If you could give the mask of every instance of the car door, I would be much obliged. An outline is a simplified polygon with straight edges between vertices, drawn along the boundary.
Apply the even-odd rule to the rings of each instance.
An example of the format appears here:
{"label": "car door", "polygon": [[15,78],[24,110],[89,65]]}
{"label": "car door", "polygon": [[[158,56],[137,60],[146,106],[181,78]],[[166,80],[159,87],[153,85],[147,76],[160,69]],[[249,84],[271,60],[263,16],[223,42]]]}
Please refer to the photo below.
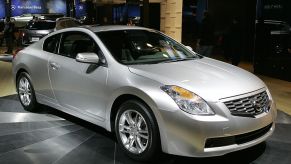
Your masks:
{"label": "car door", "polygon": [[57,48],[56,48],[59,43],[60,37],[60,35],[56,34],[45,39],[41,50],[33,49],[30,50],[34,57],[29,59],[30,63],[33,63],[30,65],[34,67],[32,68],[38,68],[36,69],[32,69],[31,72],[31,76],[33,80],[34,87],[37,97],[41,99],[40,101],[44,101],[50,103],[57,103],[54,95],[52,90],[48,74],[48,62],[49,58],[55,54],[57,50]]}
{"label": "car door", "polygon": [[[75,60],[77,53],[88,52],[93,52],[97,55],[100,50],[98,46],[94,40],[90,36],[85,33],[81,32],[67,32],[62,34],[62,38],[59,47],[59,53],[50,58],[49,63],[49,75],[51,80],[51,84],[56,98],[61,106],[63,106],[72,110],[76,110],[84,114],[96,116],[101,119],[105,118],[105,102],[107,96],[106,89],[106,81],[108,72],[108,68],[103,64],[98,65],[83,63],[78,62]],[[102,59],[103,63],[105,59],[102,55],[98,57]]]}

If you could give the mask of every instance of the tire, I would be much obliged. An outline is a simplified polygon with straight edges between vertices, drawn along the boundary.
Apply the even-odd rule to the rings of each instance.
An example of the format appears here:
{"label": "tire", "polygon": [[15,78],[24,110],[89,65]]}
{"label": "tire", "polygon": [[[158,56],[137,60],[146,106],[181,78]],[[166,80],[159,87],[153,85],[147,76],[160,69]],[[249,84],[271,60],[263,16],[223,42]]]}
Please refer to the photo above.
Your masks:
{"label": "tire", "polygon": [[130,100],[123,103],[119,108],[115,121],[115,132],[118,143],[122,150],[131,158],[135,160],[142,161],[150,161],[154,159],[160,152],[160,145],[159,132],[157,124],[154,116],[151,112],[149,108],[143,103],[137,100]]}
{"label": "tire", "polygon": [[38,104],[36,100],[35,92],[32,84],[31,79],[28,73],[24,72],[21,72],[17,79],[16,85],[18,96],[18,97],[24,109],[31,112],[37,112]]}

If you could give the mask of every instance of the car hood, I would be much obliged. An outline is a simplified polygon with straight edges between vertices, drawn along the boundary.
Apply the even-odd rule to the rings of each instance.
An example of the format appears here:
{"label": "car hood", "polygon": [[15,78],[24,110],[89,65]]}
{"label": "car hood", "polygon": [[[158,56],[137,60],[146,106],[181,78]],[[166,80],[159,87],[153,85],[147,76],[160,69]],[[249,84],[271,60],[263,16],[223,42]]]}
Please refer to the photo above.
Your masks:
{"label": "car hood", "polygon": [[226,63],[225,63],[205,57],[201,59],[184,61],[177,62],[165,63],[146,65],[133,65],[129,66],[129,70],[133,73],[142,76],[146,77],[159,82],[166,85],[176,85],[182,87],[191,91],[195,93],[200,96],[207,101],[215,102],[220,99],[234,96],[254,91],[265,87],[265,84],[258,78],[254,75],[244,70]]}

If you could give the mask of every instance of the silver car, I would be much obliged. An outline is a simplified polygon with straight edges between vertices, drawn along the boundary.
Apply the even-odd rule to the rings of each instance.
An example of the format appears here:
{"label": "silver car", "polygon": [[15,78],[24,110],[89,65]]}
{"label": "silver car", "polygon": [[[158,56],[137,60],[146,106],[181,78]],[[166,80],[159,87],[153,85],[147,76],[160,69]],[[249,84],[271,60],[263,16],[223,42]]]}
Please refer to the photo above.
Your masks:
{"label": "silver car", "polygon": [[202,157],[217,156],[250,147],[265,141],[274,131],[276,112],[275,103],[266,85],[258,78],[252,74],[237,67],[196,54],[195,52],[158,31],[140,27],[118,26],[86,26],[59,30],[43,38],[39,41],[19,52],[13,60],[13,72],[20,101],[26,110],[35,111],[39,110],[38,104],[44,104],[86,120],[104,128],[114,133],[123,151],[132,158],[139,160],[148,160],[157,155],[160,150],[166,153],[192,157]]}
{"label": "silver car", "polygon": [[17,16],[11,17],[11,21],[14,22],[15,26],[18,27],[24,27],[27,23],[33,19],[33,17],[36,17],[40,19],[56,19],[64,16],[64,14],[58,13],[43,13],[39,14],[24,14]]}

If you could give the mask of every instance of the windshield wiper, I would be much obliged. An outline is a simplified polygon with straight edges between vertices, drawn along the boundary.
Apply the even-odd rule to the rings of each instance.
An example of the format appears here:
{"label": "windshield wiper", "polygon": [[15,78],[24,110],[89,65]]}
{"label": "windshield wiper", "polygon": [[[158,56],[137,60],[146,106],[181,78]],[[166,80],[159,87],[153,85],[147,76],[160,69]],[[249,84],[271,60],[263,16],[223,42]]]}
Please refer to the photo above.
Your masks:
{"label": "windshield wiper", "polygon": [[140,62],[134,63],[126,63],[126,65],[141,65],[152,64],[167,63],[175,62],[184,61],[198,59],[195,57],[191,58],[177,59],[172,59],[168,60],[170,59],[155,61]]}
{"label": "windshield wiper", "polygon": [[166,63],[177,62],[182,61],[193,60],[197,58],[182,58],[184,59],[180,58],[182,59],[173,59],[160,62],[161,63]]}

